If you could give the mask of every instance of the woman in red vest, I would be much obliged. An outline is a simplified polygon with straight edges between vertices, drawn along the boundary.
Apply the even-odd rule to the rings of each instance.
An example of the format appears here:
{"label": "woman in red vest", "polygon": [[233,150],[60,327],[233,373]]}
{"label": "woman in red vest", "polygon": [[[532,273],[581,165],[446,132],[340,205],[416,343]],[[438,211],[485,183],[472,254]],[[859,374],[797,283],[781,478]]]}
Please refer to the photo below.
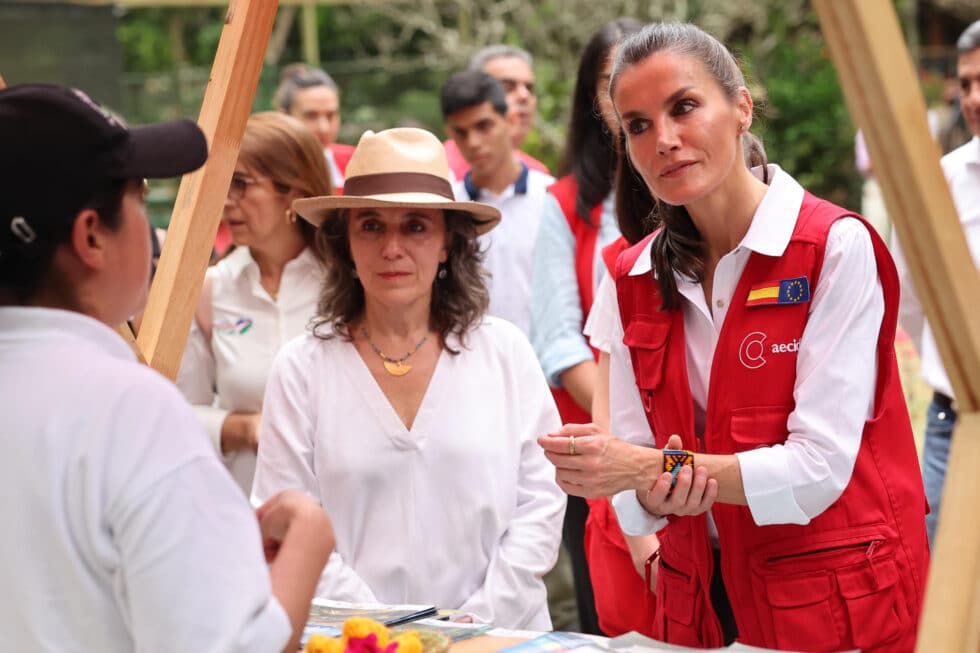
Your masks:
{"label": "woman in red vest", "polygon": [[[608,98],[607,86],[616,44],[628,35],[638,33],[644,24],[632,18],[621,18],[605,24],[591,38],[580,59],[566,144],[559,166],[560,179],[550,187],[535,247],[531,309],[531,341],[553,389],[563,423],[586,424],[592,422],[591,409],[596,386],[596,352],[591,349],[582,331],[597,285],[606,273],[600,250],[620,237],[612,194],[616,155],[612,137],[619,129]],[[606,497],[586,501],[580,497],[569,496],[562,537],[571,557],[582,632],[614,636],[633,630],[648,633],[652,619],[647,608],[648,592],[642,576],[635,571],[633,558]],[[656,535],[637,539],[633,547],[642,560],[657,548]]]}
{"label": "woman in red vest", "polygon": [[[661,546],[656,591],[655,635],[669,643],[716,648],[737,639],[745,644],[798,651],[911,651],[929,565],[924,523],[925,501],[911,429],[893,353],[898,303],[898,276],[884,244],[859,216],[812,196],[778,166],[743,167],[741,135],[752,125],[752,101],[736,61],[722,44],[693,25],[657,24],[620,44],[609,89],[621,122],[634,175],[622,175],[616,191],[619,216],[661,227],[619,256],[613,275],[622,337],[612,346],[611,385],[619,439],[590,426],[572,425],[540,439],[565,491],[582,496],[611,496],[625,533],[660,532]],[[650,202],[659,197],[652,215],[631,210]]]}

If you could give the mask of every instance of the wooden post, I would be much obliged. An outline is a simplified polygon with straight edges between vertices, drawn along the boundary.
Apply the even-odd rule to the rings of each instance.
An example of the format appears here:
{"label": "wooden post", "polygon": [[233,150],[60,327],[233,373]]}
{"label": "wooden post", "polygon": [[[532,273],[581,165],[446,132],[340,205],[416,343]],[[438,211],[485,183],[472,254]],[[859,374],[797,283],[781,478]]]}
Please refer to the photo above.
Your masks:
{"label": "wooden post", "polygon": [[924,101],[893,5],[889,0],[814,0],[824,36],[833,56],[850,111],[865,135],[876,176],[881,182],[889,215],[894,223],[917,290],[958,401],[959,413],[938,530],[918,638],[918,650],[975,653],[980,643],[980,530],[974,513],[980,485],[980,315],[976,292],[980,281],[938,161],[940,153],[928,130]]}
{"label": "wooden post", "polygon": [[302,29],[302,46],[304,55],[304,59],[307,64],[318,66],[320,65],[320,55],[317,25],[317,7],[315,1],[309,0],[302,6],[302,15],[301,19]]}
{"label": "wooden post", "polygon": [[176,377],[233,171],[245,125],[251,109],[266,47],[274,24],[278,0],[231,0],[198,122],[209,140],[209,157],[205,167],[182,178],[164,247],[150,293],[137,341],[146,361],[157,370],[172,379]]}

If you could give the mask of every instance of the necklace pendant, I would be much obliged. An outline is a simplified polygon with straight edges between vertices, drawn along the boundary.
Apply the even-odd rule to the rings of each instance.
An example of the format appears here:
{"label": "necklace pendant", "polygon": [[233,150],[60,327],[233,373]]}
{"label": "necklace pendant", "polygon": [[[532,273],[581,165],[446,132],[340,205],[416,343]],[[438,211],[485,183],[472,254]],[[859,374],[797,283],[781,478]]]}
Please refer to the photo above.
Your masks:
{"label": "necklace pendant", "polygon": [[383,365],[388,373],[394,376],[402,376],[408,373],[412,368],[412,366],[399,361],[389,360],[385,359]]}

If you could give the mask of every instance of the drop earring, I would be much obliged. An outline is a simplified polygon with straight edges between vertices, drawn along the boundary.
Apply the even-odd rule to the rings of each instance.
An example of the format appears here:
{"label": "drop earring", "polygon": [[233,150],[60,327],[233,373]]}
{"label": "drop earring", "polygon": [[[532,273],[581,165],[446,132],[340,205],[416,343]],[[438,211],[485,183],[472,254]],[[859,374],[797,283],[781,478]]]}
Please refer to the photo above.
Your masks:
{"label": "drop earring", "polygon": [[290,209],[286,209],[285,214],[286,224],[294,224],[296,221],[296,214]]}
{"label": "drop earring", "polygon": [[358,273],[356,267],[352,267],[351,269],[352,271],[352,275],[355,280],[358,279],[359,279]]}
{"label": "drop earring", "polygon": [[437,277],[439,280],[443,280],[448,276],[448,272],[446,267],[444,266],[440,266],[438,271],[437,273]]}

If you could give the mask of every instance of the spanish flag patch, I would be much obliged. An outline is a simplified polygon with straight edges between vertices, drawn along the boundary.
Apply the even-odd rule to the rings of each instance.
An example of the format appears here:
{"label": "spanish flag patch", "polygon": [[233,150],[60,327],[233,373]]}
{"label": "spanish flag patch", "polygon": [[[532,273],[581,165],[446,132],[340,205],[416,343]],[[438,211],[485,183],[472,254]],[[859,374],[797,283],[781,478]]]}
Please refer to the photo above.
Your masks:
{"label": "spanish flag patch", "polygon": [[780,305],[806,303],[810,301],[810,290],[807,276],[768,282],[753,286],[748,295],[746,306]]}

